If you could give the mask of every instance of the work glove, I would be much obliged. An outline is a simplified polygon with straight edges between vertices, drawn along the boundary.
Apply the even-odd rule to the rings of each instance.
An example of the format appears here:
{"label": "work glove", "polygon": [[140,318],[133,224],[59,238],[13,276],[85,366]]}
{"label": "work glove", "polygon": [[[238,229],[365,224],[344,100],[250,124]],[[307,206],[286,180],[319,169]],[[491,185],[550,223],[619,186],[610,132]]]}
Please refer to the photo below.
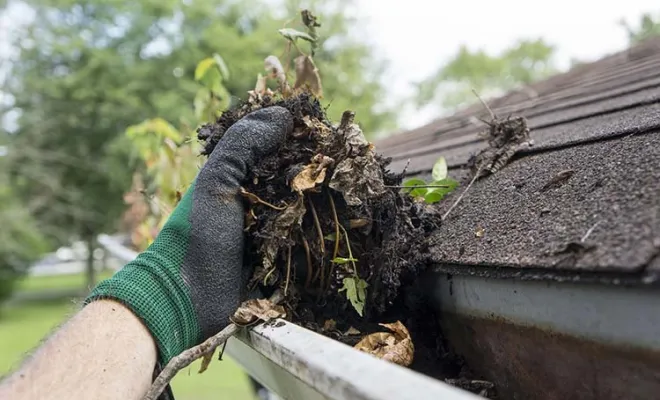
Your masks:
{"label": "work glove", "polygon": [[249,171],[262,157],[276,150],[293,128],[293,118],[285,108],[269,107],[250,113],[228,129],[152,244],[143,252],[108,279],[98,284],[87,298],[85,304],[98,299],[111,299],[121,302],[135,313],[144,323],[151,333],[158,347],[160,365],[164,365],[173,357],[222,330],[230,323],[229,319],[245,296],[245,281],[249,274],[243,266],[244,218],[244,203],[238,192]]}

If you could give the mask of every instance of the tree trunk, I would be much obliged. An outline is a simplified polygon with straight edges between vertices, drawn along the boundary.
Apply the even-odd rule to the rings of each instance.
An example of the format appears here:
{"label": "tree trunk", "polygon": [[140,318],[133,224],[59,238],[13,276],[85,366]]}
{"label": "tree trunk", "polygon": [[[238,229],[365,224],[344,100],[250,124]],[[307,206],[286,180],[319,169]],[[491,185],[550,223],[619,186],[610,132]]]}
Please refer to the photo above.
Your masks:
{"label": "tree trunk", "polygon": [[90,291],[96,284],[96,272],[94,266],[94,251],[96,247],[96,240],[94,235],[89,235],[86,241],[87,242],[88,258],[87,256],[86,270],[86,292]]}

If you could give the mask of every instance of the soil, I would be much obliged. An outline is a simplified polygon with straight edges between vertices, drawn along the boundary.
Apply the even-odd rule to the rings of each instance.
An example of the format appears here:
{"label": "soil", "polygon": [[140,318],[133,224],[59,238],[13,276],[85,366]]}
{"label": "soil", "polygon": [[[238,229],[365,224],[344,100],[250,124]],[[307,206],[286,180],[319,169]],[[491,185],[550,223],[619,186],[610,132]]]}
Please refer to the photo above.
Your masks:
{"label": "soil", "polygon": [[[410,368],[442,380],[452,379],[451,383],[475,391],[472,379],[476,379],[445,342],[433,310],[425,300],[419,277],[429,265],[429,251],[426,239],[441,223],[441,216],[433,206],[415,200],[400,189],[403,176],[392,173],[387,169],[390,160],[379,156],[353,121],[353,114],[346,111],[340,123],[334,124],[328,120],[318,99],[304,92],[284,99],[274,96],[254,98],[223,114],[218,120],[199,129],[197,137],[205,143],[203,154],[209,155],[228,128],[246,114],[258,108],[278,105],[287,108],[294,115],[294,131],[276,153],[261,160],[252,170],[243,191],[247,206],[246,221],[247,243],[245,261],[255,270],[249,286],[258,286],[266,296],[278,288],[286,293],[285,305],[291,320],[307,328],[353,346],[366,334],[384,330],[378,323],[400,321],[408,328],[415,347],[414,360]],[[363,313],[361,317],[343,290],[346,278],[367,282]]]}

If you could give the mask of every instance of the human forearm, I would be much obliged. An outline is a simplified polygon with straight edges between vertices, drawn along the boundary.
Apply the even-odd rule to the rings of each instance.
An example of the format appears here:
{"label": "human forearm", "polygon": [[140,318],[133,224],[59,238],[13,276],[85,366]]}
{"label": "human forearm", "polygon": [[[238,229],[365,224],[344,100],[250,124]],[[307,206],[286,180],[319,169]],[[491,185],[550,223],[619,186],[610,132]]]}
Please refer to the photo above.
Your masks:
{"label": "human forearm", "polygon": [[17,400],[40,399],[140,399],[150,386],[156,361],[156,347],[150,333],[132,312],[117,302],[106,300],[90,303],[64,325],[40,347],[22,367],[0,385],[0,398]]}

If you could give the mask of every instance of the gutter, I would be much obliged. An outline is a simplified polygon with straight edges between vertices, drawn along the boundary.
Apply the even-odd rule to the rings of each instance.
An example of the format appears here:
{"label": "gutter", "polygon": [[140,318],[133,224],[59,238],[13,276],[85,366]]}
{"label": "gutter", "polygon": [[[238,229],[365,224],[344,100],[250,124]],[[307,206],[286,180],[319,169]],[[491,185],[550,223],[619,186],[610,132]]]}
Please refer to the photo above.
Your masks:
{"label": "gutter", "polygon": [[439,313],[441,326],[447,339],[475,370],[496,384],[500,397],[507,399],[575,399],[586,400],[649,399],[656,398],[660,392],[660,292],[657,287],[641,283],[634,285],[619,285],[591,282],[544,280],[522,280],[518,278],[496,278],[445,273],[439,265],[433,276],[432,301]]}
{"label": "gutter", "polygon": [[[471,393],[403,367],[380,359],[281,319],[256,326],[249,330],[240,332],[227,342],[226,351],[247,373],[281,398],[289,400],[392,400],[474,400],[482,398]],[[135,258],[137,253],[121,245],[116,238],[106,235],[100,235],[98,241],[110,255],[126,263]]]}

